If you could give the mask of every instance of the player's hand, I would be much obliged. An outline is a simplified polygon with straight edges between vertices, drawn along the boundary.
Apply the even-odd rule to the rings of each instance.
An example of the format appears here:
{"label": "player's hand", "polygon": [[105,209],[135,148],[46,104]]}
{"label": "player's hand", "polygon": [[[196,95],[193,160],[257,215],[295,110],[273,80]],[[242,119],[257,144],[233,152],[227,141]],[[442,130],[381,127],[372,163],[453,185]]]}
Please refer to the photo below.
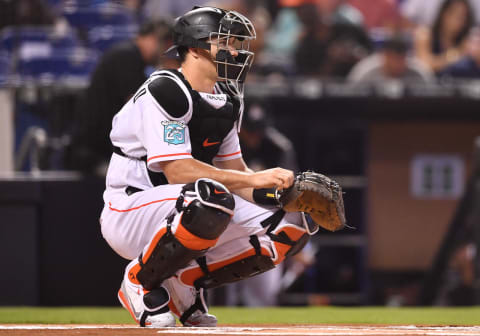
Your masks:
{"label": "player's hand", "polygon": [[250,177],[253,188],[267,188],[276,187],[279,189],[286,189],[292,185],[294,181],[294,175],[293,171],[281,168],[273,168],[254,173]]}

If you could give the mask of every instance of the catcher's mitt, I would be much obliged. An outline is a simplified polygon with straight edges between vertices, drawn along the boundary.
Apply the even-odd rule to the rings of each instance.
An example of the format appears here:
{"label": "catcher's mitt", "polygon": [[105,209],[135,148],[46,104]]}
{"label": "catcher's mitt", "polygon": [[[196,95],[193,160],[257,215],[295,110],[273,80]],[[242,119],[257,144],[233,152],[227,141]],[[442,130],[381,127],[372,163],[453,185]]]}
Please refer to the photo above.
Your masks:
{"label": "catcher's mitt", "polygon": [[293,185],[282,193],[279,200],[283,208],[287,212],[295,212],[299,211],[307,213],[311,216],[314,222],[324,228],[331,231],[336,231],[345,227],[346,223],[342,193],[342,190],[338,183],[324,175],[311,171],[307,171],[297,175]]}

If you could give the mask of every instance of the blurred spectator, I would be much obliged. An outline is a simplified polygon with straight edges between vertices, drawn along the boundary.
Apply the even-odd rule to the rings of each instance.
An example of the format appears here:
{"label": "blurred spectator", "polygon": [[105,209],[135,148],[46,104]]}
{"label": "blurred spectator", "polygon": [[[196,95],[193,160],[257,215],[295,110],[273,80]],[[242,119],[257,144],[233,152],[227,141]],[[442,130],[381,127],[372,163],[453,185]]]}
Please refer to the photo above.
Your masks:
{"label": "blurred spectator", "polygon": [[254,65],[257,72],[260,67],[263,73],[278,73],[289,74],[293,72],[294,54],[297,47],[302,29],[300,20],[299,20],[294,6],[297,6],[304,1],[301,0],[279,0],[280,7],[274,20],[269,28],[265,33],[264,48],[261,53],[256,53]]}
{"label": "blurred spectator", "polygon": [[373,28],[386,28],[392,31],[396,31],[402,28],[403,26],[402,18],[399,11],[398,5],[396,0],[375,0],[374,5],[370,1],[358,0],[349,0],[350,5],[358,9],[362,13],[364,25],[367,30],[371,30]]}
{"label": "blurred spectator", "polygon": [[146,18],[152,19],[169,18],[173,19],[181,15],[190,10],[195,6],[204,6],[211,5],[222,8],[230,6],[232,1],[230,0],[215,0],[217,1],[206,0],[146,0],[143,11]]}
{"label": "blurred spectator", "polygon": [[457,247],[449,263],[449,264],[444,285],[445,297],[444,299],[448,305],[461,306],[468,306],[476,304],[475,290],[475,260],[477,252],[475,244],[469,240]]}
{"label": "blurred spectator", "polygon": [[467,45],[467,55],[461,59],[457,62],[447,67],[440,75],[443,77],[447,77],[469,79],[480,79],[480,28],[476,28],[470,35]]}
{"label": "blurred spectator", "polygon": [[355,83],[381,83],[387,80],[417,81],[424,82],[428,82],[433,79],[430,71],[420,62],[416,59],[407,55],[408,49],[408,43],[403,37],[397,36],[386,41],[380,51],[360,61],[352,70],[348,77],[349,81]]}
{"label": "blurred spectator", "polygon": [[0,29],[9,26],[50,26],[55,29],[56,34],[61,35],[65,33],[68,28],[68,25],[65,19],[56,15],[54,11],[42,0],[18,0],[12,1],[4,0],[0,0]]}
{"label": "blurred spectator", "polygon": [[257,53],[263,49],[264,45],[265,33],[268,28],[271,24],[271,18],[266,6],[267,6],[266,1],[252,0],[235,0],[232,2],[232,6],[226,6],[226,9],[231,9],[240,12],[251,20],[255,28],[257,38],[253,41],[252,41],[250,46],[250,50]]}
{"label": "blurred spectator", "polygon": [[303,31],[295,55],[295,61],[297,73],[301,75],[316,75],[328,77],[342,77],[346,76],[353,66],[357,62],[368,54],[371,48],[371,44],[368,36],[361,26],[357,24],[347,23],[342,20],[338,21],[322,19],[319,7],[314,4],[303,4],[297,8],[297,14],[303,26]]}
{"label": "blurred spectator", "polygon": [[19,25],[53,25],[54,21],[54,16],[53,14],[43,0],[24,0],[8,1],[2,0],[0,3],[0,29],[6,26]]}
{"label": "blurred spectator", "polygon": [[317,5],[321,12],[325,21],[330,22],[344,24],[361,26],[363,27],[364,23],[364,19],[363,15],[357,8],[352,6],[345,0],[316,0]]}
{"label": "blurred spectator", "polygon": [[243,158],[249,167],[256,171],[274,167],[283,167],[294,171],[298,171],[296,155],[292,144],[288,138],[287,138],[271,125],[268,116],[268,107],[265,103],[259,102],[249,102],[244,114],[242,125],[242,129],[239,135],[242,151]]}
{"label": "blurred spectator", "polygon": [[104,54],[92,75],[90,85],[80,102],[77,115],[79,128],[73,131],[74,135],[70,163],[72,169],[78,169],[90,172],[102,166],[110,158],[112,151],[108,135],[111,129],[112,118],[130,98],[149,75],[149,67],[159,65],[162,51],[167,48],[171,38],[170,25],[163,21],[152,21],[146,23],[141,27],[137,37],[131,41],[120,43]]}
{"label": "blurred spectator", "polygon": [[419,27],[415,33],[415,46],[417,57],[426,65],[435,72],[439,72],[444,69],[449,65],[457,61],[466,54],[466,43],[469,32],[474,24],[473,12],[468,1],[469,0],[445,0],[441,7],[433,25],[431,28]]}
{"label": "blurred spectator", "polygon": [[[412,24],[423,26],[432,26],[439,12],[441,7],[445,0],[403,0],[400,9],[403,16],[410,20]],[[477,23],[480,23],[480,0],[469,0],[470,3],[473,9],[475,18]]]}

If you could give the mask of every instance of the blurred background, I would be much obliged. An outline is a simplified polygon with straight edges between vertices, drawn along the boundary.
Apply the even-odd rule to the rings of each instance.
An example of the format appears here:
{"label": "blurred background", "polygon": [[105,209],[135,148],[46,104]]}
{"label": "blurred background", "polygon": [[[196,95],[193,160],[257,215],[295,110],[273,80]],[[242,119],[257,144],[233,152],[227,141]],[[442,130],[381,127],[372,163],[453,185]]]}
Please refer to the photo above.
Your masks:
{"label": "blurred background", "polygon": [[321,230],[301,254],[287,261],[281,269],[244,283],[211,291],[209,299],[215,305],[259,306],[264,305],[480,305],[480,293],[480,141],[480,0],[226,0],[213,2],[182,0],[0,0],[0,274],[0,305],[118,305],[116,294],[127,261],[116,255],[102,239],[98,220],[103,204],[104,174],[112,150],[108,137],[112,118],[154,69],[179,67],[174,61],[162,57],[171,42],[170,26],[174,18],[197,5],[213,5],[239,11],[251,19],[256,27],[255,61],[247,79],[245,121],[240,135],[244,158],[254,170],[280,166],[297,171],[311,169],[333,177],[344,187],[347,222],[356,229],[332,233]]}

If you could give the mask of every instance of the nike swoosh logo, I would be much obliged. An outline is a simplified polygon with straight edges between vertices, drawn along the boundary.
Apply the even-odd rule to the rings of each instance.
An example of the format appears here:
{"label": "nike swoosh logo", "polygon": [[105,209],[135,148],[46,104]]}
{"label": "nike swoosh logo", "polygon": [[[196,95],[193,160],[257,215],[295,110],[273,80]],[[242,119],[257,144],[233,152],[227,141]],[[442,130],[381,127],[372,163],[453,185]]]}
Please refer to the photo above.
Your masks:
{"label": "nike swoosh logo", "polygon": [[214,193],[217,194],[224,194],[227,192],[223,191],[219,191],[216,189],[214,189]]}
{"label": "nike swoosh logo", "polygon": [[203,143],[203,147],[207,147],[215,145],[220,143],[219,141],[215,142],[209,142],[208,139],[209,138],[205,139]]}

